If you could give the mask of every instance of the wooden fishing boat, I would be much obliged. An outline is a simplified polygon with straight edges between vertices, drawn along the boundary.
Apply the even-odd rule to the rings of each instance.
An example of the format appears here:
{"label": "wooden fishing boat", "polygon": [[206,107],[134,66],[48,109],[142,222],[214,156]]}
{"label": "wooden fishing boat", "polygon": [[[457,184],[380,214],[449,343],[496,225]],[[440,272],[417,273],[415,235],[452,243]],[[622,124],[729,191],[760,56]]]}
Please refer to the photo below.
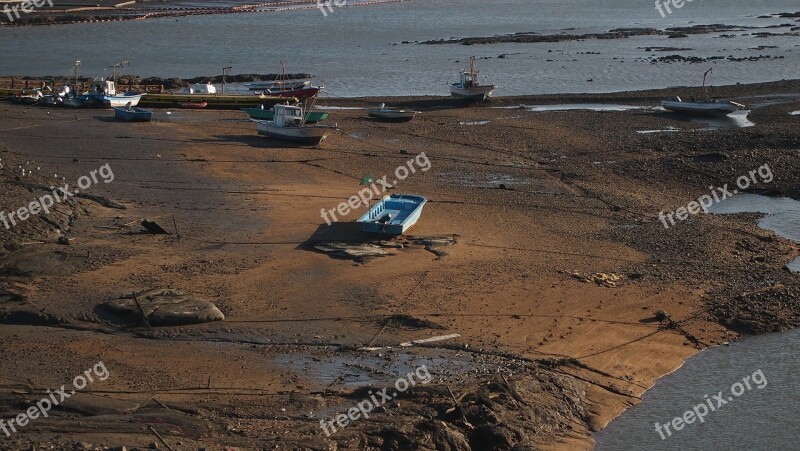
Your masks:
{"label": "wooden fishing boat", "polygon": [[297,98],[291,98],[250,94],[242,95],[230,95],[218,93],[214,85],[210,84],[197,84],[180,92],[156,94],[148,94],[140,103],[144,106],[170,108],[187,104],[206,104],[203,108],[230,109],[251,108],[264,106],[271,107],[277,103],[289,101],[297,102]]}
{"label": "wooden fishing boat", "polygon": [[[252,90],[260,91],[260,94],[283,97],[291,97],[303,100],[308,99],[312,99],[316,97],[322,88],[322,86],[312,86],[310,81],[293,81],[287,79],[285,63],[281,59],[280,63],[281,67],[281,74],[278,80],[271,82],[269,86],[263,84],[250,84],[248,87]],[[262,89],[253,89],[253,86],[266,86]]]}
{"label": "wooden fishing boat", "polygon": [[128,122],[149,122],[152,118],[152,112],[141,108],[134,107],[129,104],[123,107],[115,107],[114,110],[116,119]]}
{"label": "wooden fishing boat", "polygon": [[384,197],[357,221],[361,226],[362,232],[392,236],[402,235],[419,220],[424,206],[427,201],[426,197],[410,194],[394,194]]}
{"label": "wooden fishing boat", "polygon": [[412,110],[408,110],[393,108],[387,108],[385,104],[381,104],[376,108],[368,109],[367,112],[368,116],[380,121],[393,122],[407,122],[412,120],[419,112]]}
{"label": "wooden fishing boat", "polygon": [[279,105],[275,105],[275,118],[271,121],[253,120],[256,122],[258,133],[271,138],[300,143],[317,145],[329,134],[338,128],[336,126],[314,125],[306,125],[304,118],[303,110],[300,106]]}
{"label": "wooden fishing boat", "polygon": [[[266,120],[273,120],[275,112],[274,109],[254,108],[242,108],[242,111],[246,112],[251,119]],[[329,113],[324,111],[305,112],[305,123],[311,124],[312,123],[316,123],[324,121],[329,118]]]}
{"label": "wooden fishing boat", "polygon": [[245,86],[247,86],[250,91],[261,91],[269,89],[283,89],[288,90],[304,88],[310,85],[311,81],[305,80],[274,80],[276,81],[266,82],[246,83]]}
{"label": "wooden fishing boat", "polygon": [[452,96],[472,100],[478,100],[482,101],[488,99],[498,87],[494,85],[486,85],[480,84],[478,77],[479,73],[475,64],[476,60],[474,56],[469,58],[469,66],[460,72],[460,82],[450,83],[450,91]]}

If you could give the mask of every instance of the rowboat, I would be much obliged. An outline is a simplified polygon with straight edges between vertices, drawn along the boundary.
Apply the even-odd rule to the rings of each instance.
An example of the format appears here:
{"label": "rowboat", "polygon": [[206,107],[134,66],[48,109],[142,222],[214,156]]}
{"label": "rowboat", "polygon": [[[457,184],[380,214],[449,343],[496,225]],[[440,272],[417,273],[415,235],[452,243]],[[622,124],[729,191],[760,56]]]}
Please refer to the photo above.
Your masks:
{"label": "rowboat", "polygon": [[666,110],[681,114],[707,116],[726,116],[737,111],[745,108],[745,105],[730,101],[718,100],[690,101],[684,101],[679,97],[673,98],[675,99],[662,101],[662,105]]}
{"label": "rowboat", "polygon": [[417,111],[392,108],[387,108],[385,104],[381,104],[376,108],[368,109],[367,112],[368,116],[377,120],[391,122],[407,122],[412,120],[418,113]]}
{"label": "rowboat", "polygon": [[[247,113],[251,119],[268,120],[273,120],[275,112],[273,109],[253,108],[242,108],[243,111]],[[305,112],[305,123],[315,123],[324,121],[329,118],[329,113],[322,111]]]}
{"label": "rowboat", "polygon": [[384,197],[357,221],[361,226],[362,232],[393,236],[402,235],[417,222],[421,215],[423,207],[427,201],[426,197],[410,194],[394,194]]}
{"label": "rowboat", "polygon": [[116,119],[128,122],[149,122],[152,117],[152,111],[134,107],[129,104],[124,107],[115,107],[114,110]]}
{"label": "rowboat", "polygon": [[179,107],[185,109],[202,109],[207,107],[208,103],[204,101],[200,101],[194,102],[190,101],[188,102],[182,102],[178,104]]}
{"label": "rowboat", "polygon": [[253,120],[257,125],[258,134],[272,138],[300,143],[317,145],[330,133],[338,128],[336,126],[314,125],[305,125],[303,110],[300,106],[279,105],[275,105],[274,119],[271,121]]}
{"label": "rowboat", "polygon": [[450,91],[452,96],[472,100],[478,100],[482,101],[488,99],[497,88],[495,85],[483,85],[479,83],[478,77],[479,73],[475,65],[475,56],[469,58],[469,66],[460,72],[460,82],[450,83]]}

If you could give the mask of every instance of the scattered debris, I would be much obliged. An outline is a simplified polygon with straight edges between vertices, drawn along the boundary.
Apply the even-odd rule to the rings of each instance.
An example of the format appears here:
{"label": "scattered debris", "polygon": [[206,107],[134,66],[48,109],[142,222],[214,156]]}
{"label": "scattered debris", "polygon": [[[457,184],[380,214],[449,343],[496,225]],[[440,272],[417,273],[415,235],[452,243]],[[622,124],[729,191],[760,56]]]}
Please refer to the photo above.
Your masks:
{"label": "scattered debris", "polygon": [[311,245],[314,249],[337,258],[351,259],[360,262],[364,262],[372,258],[389,256],[395,254],[385,250],[379,245],[368,243],[361,244],[349,243],[325,243]]}
{"label": "scattered debris", "polygon": [[597,273],[586,276],[583,275],[578,272],[567,273],[572,277],[585,283],[595,283],[600,286],[610,287],[616,287],[618,282],[622,280],[622,276],[612,273],[608,274],[604,273]]}
{"label": "scattered debris", "polygon": [[154,221],[144,220],[140,223],[149,233],[154,234],[172,234],[166,230]]}

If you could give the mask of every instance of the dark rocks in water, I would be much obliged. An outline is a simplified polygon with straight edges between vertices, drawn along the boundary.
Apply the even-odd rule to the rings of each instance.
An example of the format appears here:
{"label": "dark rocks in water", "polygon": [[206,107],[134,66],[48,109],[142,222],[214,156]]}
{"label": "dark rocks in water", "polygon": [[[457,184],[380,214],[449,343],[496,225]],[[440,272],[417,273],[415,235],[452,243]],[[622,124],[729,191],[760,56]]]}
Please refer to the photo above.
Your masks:
{"label": "dark rocks in water", "polygon": [[137,292],[135,300],[133,294],[122,296],[121,298],[107,301],[106,305],[116,313],[139,318],[143,315],[151,326],[172,326],[193,324],[225,320],[225,315],[212,303],[177,290],[167,289],[152,289],[147,291]]}
{"label": "dark rocks in water", "polygon": [[668,38],[674,39],[677,38],[687,38],[689,37],[688,34],[682,33],[674,33],[669,35],[668,34]]}

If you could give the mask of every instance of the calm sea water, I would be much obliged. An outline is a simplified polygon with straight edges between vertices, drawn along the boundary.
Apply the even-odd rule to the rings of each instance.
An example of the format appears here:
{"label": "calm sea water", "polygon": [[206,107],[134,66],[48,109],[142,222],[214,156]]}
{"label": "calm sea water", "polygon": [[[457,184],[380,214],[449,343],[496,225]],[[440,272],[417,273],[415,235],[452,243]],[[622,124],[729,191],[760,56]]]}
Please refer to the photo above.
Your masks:
{"label": "calm sea water", "polygon": [[[663,19],[650,0],[499,0],[420,0],[411,2],[376,6],[337,8],[325,18],[318,10],[158,19],[143,21],[0,29],[5,56],[0,60],[0,74],[58,75],[67,73],[75,60],[82,60],[85,74],[100,75],[104,68],[122,60],[131,61],[127,74],[188,77],[220,74],[222,66],[234,66],[234,73],[266,73],[279,71],[278,60],[285,59],[289,71],[315,73],[331,96],[447,95],[447,82],[453,80],[467,56],[488,57],[479,64],[485,79],[501,86],[500,95],[570,92],[600,92],[699,84],[707,67],[715,67],[712,84],[746,83],[796,78],[800,60],[797,37],[756,38],[743,31],[733,38],[721,38],[716,34],[669,40],[663,36],[577,42],[467,46],[457,45],[407,45],[400,42],[456,37],[485,36],[518,32],[559,33],[603,32],[618,27],[665,27],[715,23],[764,26],[793,22],[789,19],[757,19],[758,15],[800,10],[797,0],[712,0],[690,3]],[[727,62],[696,64],[652,64],[642,59],[653,54],[644,50],[650,46],[675,46],[695,50],[676,52],[686,56],[781,56],[785,59],[735,63]],[[762,44],[779,48],[754,50]]]}
{"label": "calm sea water", "polygon": [[[800,429],[796,413],[800,407],[800,380],[797,376],[800,371],[800,329],[786,333],[748,338],[734,344],[705,351],[688,360],[680,370],[659,380],[655,387],[645,394],[643,402],[631,409],[594,436],[598,442],[595,451],[653,450],[751,450],[756,451],[800,449]],[[664,431],[664,440],[655,428],[655,423],[664,424],[707,401],[706,394],[716,410],[707,414],[702,423],[690,417],[692,424],[685,424],[679,432],[670,427],[671,436]],[[722,390],[725,404],[718,409],[719,401],[715,399]],[[749,391],[743,380],[748,377]]]}

